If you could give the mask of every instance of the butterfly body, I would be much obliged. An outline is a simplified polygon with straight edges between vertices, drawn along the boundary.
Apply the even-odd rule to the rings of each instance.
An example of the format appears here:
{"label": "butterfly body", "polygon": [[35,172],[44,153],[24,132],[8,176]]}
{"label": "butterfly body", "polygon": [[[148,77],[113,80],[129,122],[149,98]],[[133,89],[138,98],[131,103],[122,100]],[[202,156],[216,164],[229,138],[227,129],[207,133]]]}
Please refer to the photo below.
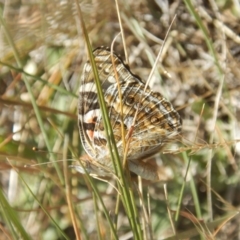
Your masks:
{"label": "butterfly body", "polygon": [[[181,120],[178,113],[166,99],[162,97],[160,93],[154,92],[148,87],[145,90],[145,84],[141,79],[134,75],[118,56],[106,48],[97,48],[93,53],[100,80],[104,98],[107,108],[115,140],[120,158],[123,158],[125,149],[124,148],[123,139],[130,141],[127,151],[127,160],[129,164],[130,171],[137,173],[146,171],[142,164],[142,160],[156,153],[167,143],[173,140],[174,137],[178,136],[181,130]],[[104,175],[104,172],[113,172],[113,166],[110,154],[100,106],[98,100],[97,91],[91,64],[87,62],[84,68],[79,93],[79,104],[78,113],[80,136],[83,146],[90,159],[91,164],[95,164],[94,168],[89,166],[87,170],[95,168],[100,168],[100,174]],[[121,98],[119,95],[119,89],[121,93]],[[124,129],[122,132],[122,125]]]}

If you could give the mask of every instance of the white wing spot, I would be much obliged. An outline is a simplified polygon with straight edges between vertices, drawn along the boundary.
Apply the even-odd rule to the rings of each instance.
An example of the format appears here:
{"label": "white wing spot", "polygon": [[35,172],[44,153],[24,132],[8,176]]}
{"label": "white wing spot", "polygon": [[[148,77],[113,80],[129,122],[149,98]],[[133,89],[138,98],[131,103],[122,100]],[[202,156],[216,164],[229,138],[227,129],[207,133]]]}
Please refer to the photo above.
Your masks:
{"label": "white wing spot", "polygon": [[84,70],[84,72],[90,72],[92,68],[90,64],[86,64]]}
{"label": "white wing spot", "polygon": [[116,80],[114,76],[109,76],[107,80],[111,83],[116,83]]}
{"label": "white wing spot", "polygon": [[96,85],[95,86],[94,82],[88,82],[90,83],[82,84],[81,85],[79,90],[80,94],[83,92],[97,92]]}

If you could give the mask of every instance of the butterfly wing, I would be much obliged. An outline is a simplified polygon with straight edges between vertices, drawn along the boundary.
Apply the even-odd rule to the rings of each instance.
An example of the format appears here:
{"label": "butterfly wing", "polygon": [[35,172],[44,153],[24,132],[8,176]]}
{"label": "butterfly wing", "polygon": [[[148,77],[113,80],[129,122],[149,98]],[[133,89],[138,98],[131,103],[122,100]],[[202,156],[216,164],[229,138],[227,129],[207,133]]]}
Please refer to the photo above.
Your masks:
{"label": "butterfly wing", "polygon": [[[88,155],[96,159],[100,159],[108,155],[108,149],[107,144],[99,102],[98,103],[97,91],[94,76],[90,62],[88,61],[85,65],[83,71],[79,93],[78,118],[79,122],[80,136],[83,146]],[[96,65],[101,83],[103,93],[106,101],[106,105],[108,109],[112,109],[111,107],[112,102],[108,98],[109,94],[115,97],[118,92],[117,83],[115,76],[115,70],[118,74],[118,80],[123,86],[129,79],[135,82],[139,81],[139,84],[144,84],[138,79],[133,79],[133,76],[124,64],[120,58],[113,54],[114,66],[112,62],[111,53],[108,48],[97,48],[93,53]],[[114,119],[112,110],[110,110],[109,114],[111,120]],[[119,136],[116,136],[117,140]],[[117,113],[118,117],[120,115]]]}
{"label": "butterfly wing", "polygon": [[[110,50],[105,48],[98,48],[93,52],[94,58],[98,71],[104,96],[115,139],[118,147],[120,158],[124,153],[122,139],[121,122],[123,121],[126,135],[124,137],[130,136],[130,144],[127,155],[129,160],[140,160],[154,154],[168,142],[178,135],[181,130],[181,119],[177,112],[167,100],[162,97],[160,93],[152,92],[148,86],[144,91],[145,85],[136,75],[132,74],[130,70],[116,54],[111,55]],[[84,68],[80,89],[79,98],[79,118],[80,134],[83,146],[90,157],[105,165],[111,164],[101,112],[98,101],[97,92],[91,65],[88,61]],[[119,91],[118,82],[120,87],[122,98],[119,100]],[[112,62],[113,57],[114,65]]]}

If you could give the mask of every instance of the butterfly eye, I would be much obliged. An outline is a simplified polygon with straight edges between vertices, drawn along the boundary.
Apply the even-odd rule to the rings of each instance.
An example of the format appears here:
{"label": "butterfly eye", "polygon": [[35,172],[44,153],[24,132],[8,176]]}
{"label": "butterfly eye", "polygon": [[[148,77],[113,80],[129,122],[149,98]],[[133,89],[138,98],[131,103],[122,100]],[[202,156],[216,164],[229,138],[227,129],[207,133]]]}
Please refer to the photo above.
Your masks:
{"label": "butterfly eye", "polygon": [[134,96],[128,96],[127,98],[126,96],[125,103],[126,104],[129,106],[132,106],[135,101],[135,100]]}

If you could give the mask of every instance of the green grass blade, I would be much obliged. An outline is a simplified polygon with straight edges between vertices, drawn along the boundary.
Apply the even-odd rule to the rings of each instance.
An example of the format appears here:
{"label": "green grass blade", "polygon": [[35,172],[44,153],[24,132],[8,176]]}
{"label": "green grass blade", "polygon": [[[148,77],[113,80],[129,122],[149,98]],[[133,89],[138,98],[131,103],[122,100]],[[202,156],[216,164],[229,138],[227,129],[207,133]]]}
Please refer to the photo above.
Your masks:
{"label": "green grass blade", "polygon": [[2,188],[0,188],[0,198],[1,214],[5,219],[5,221],[7,224],[12,233],[15,237],[15,239],[20,239],[29,240],[31,239],[20,222],[19,217],[18,217],[16,212],[15,211],[10,205],[5,197],[3,193]]}
{"label": "green grass blade", "polygon": [[116,174],[120,180],[120,184],[118,184],[122,197],[123,203],[125,207],[128,217],[135,239],[142,239],[142,233],[138,215],[138,213],[136,210],[134,199],[131,195],[132,189],[131,191],[130,183],[128,183],[123,171],[121,162],[116,145],[111,125],[108,115],[108,112],[105,103],[104,97],[102,92],[100,80],[98,74],[97,68],[95,64],[91,46],[86,29],[82,16],[80,8],[78,8],[79,14],[81,20],[82,28],[87,46],[89,56],[91,64],[93,69],[98,95],[100,105],[102,113],[104,125],[106,132],[107,139],[111,156],[115,170]]}

